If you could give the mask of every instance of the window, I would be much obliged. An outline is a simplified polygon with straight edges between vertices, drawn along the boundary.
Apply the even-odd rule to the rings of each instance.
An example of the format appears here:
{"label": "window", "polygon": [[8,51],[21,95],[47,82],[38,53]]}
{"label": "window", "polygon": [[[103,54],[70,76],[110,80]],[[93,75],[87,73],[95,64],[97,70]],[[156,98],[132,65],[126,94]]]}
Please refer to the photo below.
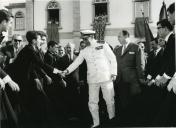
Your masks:
{"label": "window", "polygon": [[15,15],[15,29],[18,30],[24,30],[25,28],[25,20],[24,22],[25,18],[24,20],[24,14],[21,12],[17,12]]}
{"label": "window", "polygon": [[151,6],[150,0],[134,0],[133,3],[134,1],[134,6],[133,11],[134,15],[133,13],[133,23],[135,19],[138,18],[142,18],[143,16],[148,18],[150,22],[151,20],[151,10],[150,6]]}
{"label": "window", "polygon": [[48,24],[55,24],[59,26],[60,26],[60,9],[59,5],[56,1],[52,1],[50,2],[49,3],[47,8],[48,10]]}
{"label": "window", "polygon": [[108,0],[94,0],[94,4],[93,2],[94,6],[94,17],[103,16],[107,17],[106,18],[106,22],[109,22],[109,6],[108,8],[109,5]]}

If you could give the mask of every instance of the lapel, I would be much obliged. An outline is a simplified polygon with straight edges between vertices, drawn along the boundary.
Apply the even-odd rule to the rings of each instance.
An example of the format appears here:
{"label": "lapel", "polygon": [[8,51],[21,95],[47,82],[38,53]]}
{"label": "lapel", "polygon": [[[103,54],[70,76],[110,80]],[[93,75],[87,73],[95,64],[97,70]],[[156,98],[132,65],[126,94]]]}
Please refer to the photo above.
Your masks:
{"label": "lapel", "polygon": [[[131,46],[131,43],[129,43],[122,56],[124,56],[129,50]],[[122,53],[122,48],[121,51]]]}
{"label": "lapel", "polygon": [[162,56],[164,50],[163,49],[162,47],[161,50],[158,52],[157,57]]}

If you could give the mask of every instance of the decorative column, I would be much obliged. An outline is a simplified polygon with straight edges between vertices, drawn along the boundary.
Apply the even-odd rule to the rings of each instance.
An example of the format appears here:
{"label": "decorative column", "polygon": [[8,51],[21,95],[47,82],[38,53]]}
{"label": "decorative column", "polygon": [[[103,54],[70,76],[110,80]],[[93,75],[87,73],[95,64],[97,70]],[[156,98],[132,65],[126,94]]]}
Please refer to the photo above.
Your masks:
{"label": "decorative column", "polygon": [[78,49],[79,46],[80,40],[80,0],[73,0],[73,41]]}
{"label": "decorative column", "polygon": [[34,15],[33,10],[34,4],[34,0],[26,0],[26,21],[25,19],[26,23],[26,31],[33,30],[34,28]]}

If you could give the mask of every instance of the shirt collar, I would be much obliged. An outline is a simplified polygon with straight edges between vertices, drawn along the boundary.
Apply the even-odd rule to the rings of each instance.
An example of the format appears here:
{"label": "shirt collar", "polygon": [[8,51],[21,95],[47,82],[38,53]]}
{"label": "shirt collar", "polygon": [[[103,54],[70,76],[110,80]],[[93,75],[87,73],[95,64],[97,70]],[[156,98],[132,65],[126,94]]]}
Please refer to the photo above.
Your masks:
{"label": "shirt collar", "polygon": [[161,47],[156,50],[156,55],[161,49]]}
{"label": "shirt collar", "polygon": [[[128,38],[126,38],[126,42],[128,43],[125,44],[126,48],[127,48],[130,42],[130,39]],[[124,45],[123,44],[123,46],[124,46]]]}
{"label": "shirt collar", "polygon": [[165,38],[166,43],[168,40],[168,39],[173,32],[170,32]]}

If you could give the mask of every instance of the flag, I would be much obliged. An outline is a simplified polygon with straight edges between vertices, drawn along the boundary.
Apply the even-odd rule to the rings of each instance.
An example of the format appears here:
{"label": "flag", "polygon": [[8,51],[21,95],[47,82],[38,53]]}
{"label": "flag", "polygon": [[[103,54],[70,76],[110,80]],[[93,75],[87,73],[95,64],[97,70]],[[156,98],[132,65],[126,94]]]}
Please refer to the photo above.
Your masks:
{"label": "flag", "polygon": [[144,18],[144,24],[145,38],[146,42],[145,43],[145,49],[148,54],[150,51],[150,42],[154,40],[153,34],[152,33],[148,24],[147,18]]}
{"label": "flag", "polygon": [[163,4],[160,11],[159,17],[159,21],[164,19],[168,19],[167,14],[166,5],[164,1],[163,0]]}

